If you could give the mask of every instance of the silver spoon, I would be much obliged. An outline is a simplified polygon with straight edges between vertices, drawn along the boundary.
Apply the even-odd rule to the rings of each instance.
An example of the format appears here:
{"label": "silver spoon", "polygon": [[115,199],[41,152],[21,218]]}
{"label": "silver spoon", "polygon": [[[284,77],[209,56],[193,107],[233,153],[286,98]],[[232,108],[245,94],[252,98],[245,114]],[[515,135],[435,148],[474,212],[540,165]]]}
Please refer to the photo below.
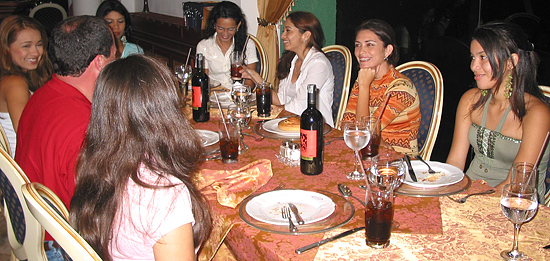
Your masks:
{"label": "silver spoon", "polygon": [[341,194],[345,197],[350,197],[350,196],[354,198],[359,201],[359,202],[365,206],[366,206],[365,202],[364,202],[358,198],[352,195],[352,192],[350,188],[343,184],[338,184],[338,189]]}
{"label": "silver spoon", "polygon": [[451,198],[449,195],[448,198],[458,203],[465,203],[468,198],[475,195],[491,194],[495,192],[495,190],[494,189],[490,189],[488,190],[483,192],[475,193],[470,194],[465,196],[465,197],[458,199]]}

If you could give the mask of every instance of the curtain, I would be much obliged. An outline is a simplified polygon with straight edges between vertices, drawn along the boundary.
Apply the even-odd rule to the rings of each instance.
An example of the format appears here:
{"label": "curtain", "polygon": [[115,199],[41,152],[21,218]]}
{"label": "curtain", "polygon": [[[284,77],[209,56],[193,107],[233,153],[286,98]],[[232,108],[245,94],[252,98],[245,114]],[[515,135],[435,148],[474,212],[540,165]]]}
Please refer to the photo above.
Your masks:
{"label": "curtain", "polygon": [[[259,14],[258,23],[259,25],[256,37],[257,37],[266,50],[268,59],[269,69],[268,79],[263,79],[269,82],[275,83],[275,75],[276,67],[279,57],[279,43],[277,33],[278,28],[277,24],[288,11],[291,5],[296,0],[257,0]],[[273,85],[276,89],[277,86]]]}

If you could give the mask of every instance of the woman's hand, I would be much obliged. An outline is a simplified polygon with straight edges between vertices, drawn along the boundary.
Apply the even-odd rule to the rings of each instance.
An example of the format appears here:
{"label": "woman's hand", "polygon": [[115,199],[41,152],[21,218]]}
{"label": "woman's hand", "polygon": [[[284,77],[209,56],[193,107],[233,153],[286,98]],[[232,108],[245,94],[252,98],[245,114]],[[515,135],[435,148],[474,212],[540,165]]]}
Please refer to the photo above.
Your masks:
{"label": "woman's hand", "polygon": [[240,71],[242,75],[241,77],[247,79],[251,79],[255,83],[259,83],[263,82],[263,80],[261,76],[254,70],[243,65],[242,68],[242,70]]}
{"label": "woman's hand", "polygon": [[370,88],[370,86],[374,79],[378,71],[378,67],[375,68],[373,67],[369,68],[362,68],[359,70],[357,79],[358,81],[360,90],[364,88]]}

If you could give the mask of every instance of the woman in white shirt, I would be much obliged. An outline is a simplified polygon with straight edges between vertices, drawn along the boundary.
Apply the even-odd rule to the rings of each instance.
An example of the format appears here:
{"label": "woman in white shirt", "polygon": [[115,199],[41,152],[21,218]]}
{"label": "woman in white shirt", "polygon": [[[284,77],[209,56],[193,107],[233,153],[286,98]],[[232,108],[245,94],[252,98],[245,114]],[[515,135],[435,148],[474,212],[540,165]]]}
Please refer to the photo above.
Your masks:
{"label": "woman in white shirt", "polygon": [[[330,62],[321,50],[324,40],[324,34],[318,20],[312,13],[299,11],[290,14],[287,18],[281,38],[284,44],[285,50],[277,66],[277,77],[279,80],[279,89],[277,93],[272,95],[272,103],[275,105],[283,105],[287,111],[300,115],[307,107],[307,90],[306,88],[308,84],[316,84],[318,91],[318,108],[323,116],[326,123],[333,127],[332,109],[331,108],[333,101],[334,77],[332,68]],[[242,76],[254,79],[257,83],[264,81],[259,74],[251,70],[247,70]]]}
{"label": "woman in white shirt", "polygon": [[[226,88],[231,88],[233,81],[231,80],[230,71],[231,66],[230,59],[232,52],[240,52],[244,53],[243,63],[249,70],[255,70],[258,60],[254,43],[247,36],[247,25],[245,17],[241,9],[234,2],[222,1],[214,6],[208,17],[205,38],[198,43],[196,52],[204,54],[205,60],[204,68],[210,79],[210,84],[214,86],[220,85]],[[244,83],[252,86],[253,82],[249,80]]]}

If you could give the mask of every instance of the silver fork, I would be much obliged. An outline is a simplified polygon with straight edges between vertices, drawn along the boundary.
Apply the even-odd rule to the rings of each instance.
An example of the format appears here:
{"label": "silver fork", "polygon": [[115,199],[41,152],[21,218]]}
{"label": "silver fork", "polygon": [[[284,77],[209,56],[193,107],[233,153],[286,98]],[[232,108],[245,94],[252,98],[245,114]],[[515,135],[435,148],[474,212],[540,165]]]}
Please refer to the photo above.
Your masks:
{"label": "silver fork", "polygon": [[416,158],[417,159],[424,163],[427,167],[428,165],[428,172],[431,174],[435,174],[436,172],[432,169],[428,163],[424,161],[420,155],[417,155]]}
{"label": "silver fork", "polygon": [[291,219],[290,209],[287,207],[285,206],[281,208],[282,213],[282,217],[286,219],[288,219],[289,223],[289,230],[290,232],[294,232],[298,231],[298,229],[294,224]]}
{"label": "silver fork", "polygon": [[495,190],[493,189],[489,189],[489,190],[477,193],[473,193],[465,196],[464,197],[459,199],[455,199],[449,196],[446,196],[450,199],[458,203],[465,203],[468,198],[475,195],[491,194],[495,192]]}

